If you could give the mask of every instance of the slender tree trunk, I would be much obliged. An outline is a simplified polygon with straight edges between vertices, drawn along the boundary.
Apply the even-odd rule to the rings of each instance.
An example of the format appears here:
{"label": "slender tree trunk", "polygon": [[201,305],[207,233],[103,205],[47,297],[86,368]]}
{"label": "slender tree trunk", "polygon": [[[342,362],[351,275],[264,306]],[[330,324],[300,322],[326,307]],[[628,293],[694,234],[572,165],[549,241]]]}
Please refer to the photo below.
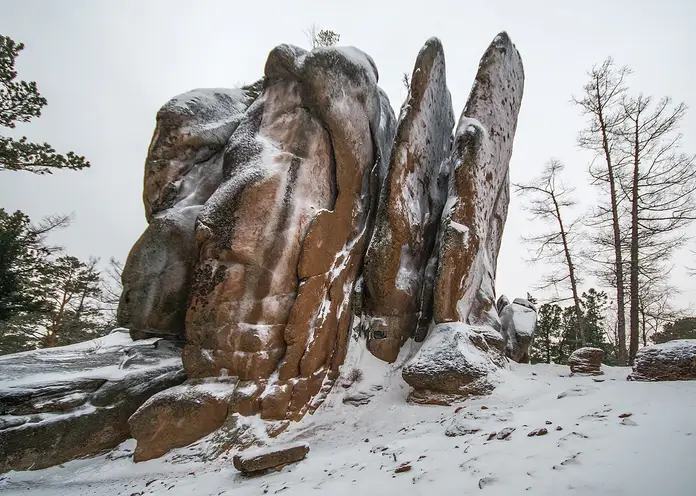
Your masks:
{"label": "slender tree trunk", "polygon": [[639,169],[639,120],[637,115],[635,122],[633,173],[631,189],[631,231],[630,254],[630,333],[629,364],[633,364],[638,349],[639,341],[639,307],[640,303],[639,296],[639,268],[638,264],[639,260],[638,231],[638,191]]}
{"label": "slender tree trunk", "polygon": [[618,348],[618,360],[620,365],[625,365],[627,361],[626,354],[626,333],[625,310],[625,299],[623,273],[623,266],[620,231],[618,205],[615,177],[615,173],[609,147],[608,133],[604,117],[603,106],[600,97],[600,92],[599,83],[597,80],[597,102],[599,110],[598,115],[602,137],[602,145],[607,166],[608,179],[610,190],[610,198],[612,214],[612,224],[614,247],[615,262],[614,269],[616,280],[617,322]]}
{"label": "slender tree trunk", "polygon": [[586,346],[586,339],[584,329],[584,321],[581,308],[573,262],[568,245],[566,234],[562,220],[559,206],[554,194],[550,194],[553,201],[559,226],[561,236],[565,255],[568,268],[571,287],[578,330],[580,335],[580,339],[582,346]]}

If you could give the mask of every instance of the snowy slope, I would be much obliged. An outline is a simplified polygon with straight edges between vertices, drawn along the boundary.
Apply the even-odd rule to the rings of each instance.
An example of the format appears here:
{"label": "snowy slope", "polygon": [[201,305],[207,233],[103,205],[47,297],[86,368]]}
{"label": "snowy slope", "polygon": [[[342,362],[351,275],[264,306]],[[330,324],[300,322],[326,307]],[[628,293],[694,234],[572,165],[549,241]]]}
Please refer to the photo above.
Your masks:
{"label": "snowy slope", "polygon": [[[130,440],[108,455],[35,472],[12,472],[0,477],[0,493],[8,495],[56,496],[101,495],[253,495],[268,494],[297,495],[320,494],[362,496],[374,494],[459,495],[480,492],[492,495],[535,494],[616,495],[694,495],[696,472],[693,468],[696,445],[696,381],[647,383],[625,381],[629,369],[606,367],[602,383],[588,377],[569,377],[566,366],[512,364],[512,370],[502,372],[502,383],[491,396],[468,400],[457,414],[454,407],[415,406],[404,403],[409,387],[402,381],[398,367],[407,353],[392,366],[366,356],[349,356],[345,367],[360,362],[366,378],[346,389],[337,386],[317,413],[288,429],[276,442],[307,441],[312,448],[304,462],[261,477],[244,478],[232,466],[231,456],[204,463],[191,456],[196,448],[183,449],[162,459],[136,464],[130,459],[135,443]],[[369,404],[357,407],[342,404],[343,397],[374,394]],[[508,440],[487,440],[489,433],[508,427],[516,428]],[[444,432],[454,424],[462,430],[479,428],[477,433],[448,438]],[[528,432],[541,427],[549,429],[546,436],[528,437]],[[393,471],[407,461],[412,469],[398,474]],[[621,413],[633,413],[627,420],[619,419]]]}

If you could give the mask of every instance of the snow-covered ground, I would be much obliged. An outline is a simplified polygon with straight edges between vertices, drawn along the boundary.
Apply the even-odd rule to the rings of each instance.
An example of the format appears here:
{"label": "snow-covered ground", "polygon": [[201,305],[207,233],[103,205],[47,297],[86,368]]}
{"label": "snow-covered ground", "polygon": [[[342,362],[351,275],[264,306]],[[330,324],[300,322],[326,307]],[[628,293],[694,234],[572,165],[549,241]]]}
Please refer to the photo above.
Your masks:
{"label": "snow-covered ground", "polygon": [[[61,496],[98,495],[242,495],[280,494],[284,496],[316,494],[363,496],[374,494],[460,495],[480,492],[492,495],[532,494],[537,495],[696,495],[696,381],[651,383],[627,382],[628,368],[605,368],[605,377],[569,377],[566,366],[512,364],[511,370],[502,372],[501,383],[492,395],[471,399],[457,407],[407,405],[408,386],[402,381],[399,370],[369,357],[352,357],[345,364],[360,363],[366,377],[346,390],[338,385],[315,415],[308,415],[273,442],[307,441],[312,448],[304,461],[267,475],[248,478],[233,469],[231,456],[205,462],[191,455],[196,447],[174,451],[161,459],[134,464],[131,457],[135,442],[130,440],[108,455],[33,472],[13,472],[0,476],[1,494]],[[358,392],[375,393],[369,404],[357,407],[342,404],[343,398]],[[508,439],[488,441],[489,433],[514,428]],[[444,434],[454,424],[461,431],[480,429],[474,433],[451,437]],[[543,427],[548,429],[547,435],[528,437],[528,432]],[[411,470],[394,473],[402,464],[410,464]],[[618,416],[625,413],[633,414],[624,420]]]}

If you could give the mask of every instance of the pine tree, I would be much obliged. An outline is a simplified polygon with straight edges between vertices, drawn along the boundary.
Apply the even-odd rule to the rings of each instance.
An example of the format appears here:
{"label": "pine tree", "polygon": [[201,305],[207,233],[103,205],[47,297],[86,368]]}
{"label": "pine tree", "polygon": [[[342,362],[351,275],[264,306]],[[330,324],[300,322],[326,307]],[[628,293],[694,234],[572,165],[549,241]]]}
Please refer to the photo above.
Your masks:
{"label": "pine tree", "polygon": [[[25,123],[40,117],[42,108],[47,104],[47,100],[39,93],[36,82],[16,80],[15,60],[24,47],[23,43],[17,43],[9,37],[0,35],[0,126],[14,129],[17,123]],[[60,169],[78,170],[91,166],[87,160],[71,151],[64,155],[58,153],[47,143],[32,143],[25,137],[14,139],[10,137],[0,136],[0,170],[24,170],[39,174],[51,174],[53,170]]]}

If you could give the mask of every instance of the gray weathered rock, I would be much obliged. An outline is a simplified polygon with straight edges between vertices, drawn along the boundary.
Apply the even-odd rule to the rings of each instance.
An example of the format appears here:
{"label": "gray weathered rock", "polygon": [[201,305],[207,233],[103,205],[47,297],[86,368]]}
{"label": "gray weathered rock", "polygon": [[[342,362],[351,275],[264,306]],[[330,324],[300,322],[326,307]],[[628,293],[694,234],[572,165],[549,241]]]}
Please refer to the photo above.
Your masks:
{"label": "gray weathered rock", "polygon": [[194,223],[201,208],[222,181],[222,153],[229,137],[238,125],[245,110],[250,105],[259,89],[258,85],[241,89],[198,89],[175,97],[160,109],[146,164],[143,197],[148,227],[133,247],[128,257],[122,274],[123,290],[117,315],[119,325],[131,329],[135,338],[150,334],[183,336],[186,308],[193,268],[197,257]]}
{"label": "gray weathered rock", "polygon": [[517,298],[513,302],[504,307],[500,315],[501,327],[501,333],[505,341],[506,356],[517,362],[527,362],[529,359],[529,352],[531,348],[536,327],[537,317],[535,306],[525,299]]}
{"label": "gray weathered rock", "polygon": [[130,437],[128,418],[153,394],[183,382],[186,377],[182,368],[179,349],[158,345],[159,341],[155,340],[133,342],[127,334],[116,332],[106,337],[70,346],[39,350],[0,357],[0,369],[4,374],[0,381],[0,472],[11,470],[39,469],[62,463],[75,458],[91,456],[116,446]]}
{"label": "gray weathered rock", "polygon": [[524,85],[524,73],[520,56],[506,33],[501,33],[494,39],[481,60],[474,85],[458,124],[451,157],[452,169],[449,182],[447,199],[440,227],[441,240],[434,294],[434,319],[436,323],[456,321],[496,326],[494,286],[497,258],[509,201],[509,165]]}
{"label": "gray weathered rock", "polygon": [[696,380],[696,339],[685,339],[681,340],[675,340],[642,348],[637,353],[632,372],[629,376],[629,380],[650,381]]}
{"label": "gray weathered rock", "polygon": [[488,375],[505,365],[505,358],[496,348],[489,346],[484,333],[477,332],[475,327],[460,323],[448,323],[435,326],[419,351],[403,368],[402,375],[405,381],[423,395],[424,392],[441,393],[459,396],[488,394],[495,386]]}

